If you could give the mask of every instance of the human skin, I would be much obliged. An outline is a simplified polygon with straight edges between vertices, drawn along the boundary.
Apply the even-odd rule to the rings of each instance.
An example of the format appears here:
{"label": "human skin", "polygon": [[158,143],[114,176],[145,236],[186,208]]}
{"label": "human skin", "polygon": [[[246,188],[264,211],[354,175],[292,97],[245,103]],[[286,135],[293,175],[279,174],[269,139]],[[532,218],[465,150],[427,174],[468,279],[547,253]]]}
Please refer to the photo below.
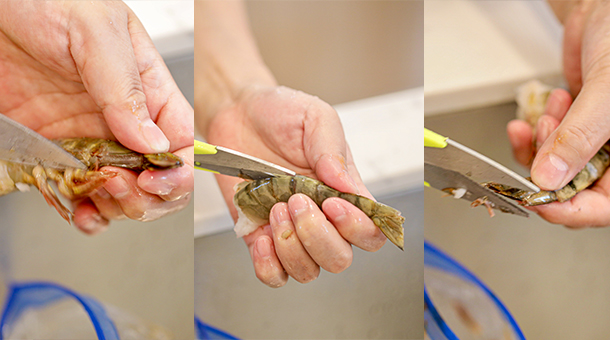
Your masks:
{"label": "human skin", "polygon": [[[510,122],[507,128],[516,159],[524,165],[531,163],[531,174],[533,182],[546,190],[556,190],[566,185],[610,138],[610,20],[610,3],[603,1],[549,1],[550,5],[564,26],[563,57],[564,73],[569,86],[570,92],[560,89],[554,90],[549,98],[545,112],[537,124],[535,137],[533,129],[524,122],[514,121]],[[570,201],[539,206],[531,209],[550,222],[577,228],[610,225],[610,173],[606,173],[594,186],[581,192]],[[533,140],[538,147],[536,155],[532,163],[530,158],[534,151]]]}
{"label": "human skin", "polygon": [[[209,143],[229,147],[291,169],[300,174],[318,179],[337,190],[372,197],[363,184],[354,163],[344,136],[340,120],[332,107],[318,98],[289,88],[279,86],[261,58],[249,28],[243,3],[235,1],[196,1],[195,6],[195,47],[195,107],[197,127]],[[310,282],[318,277],[321,268],[337,274],[350,266],[353,254],[351,244],[369,251],[378,250],[385,242],[385,237],[364,213],[344,200],[336,198],[327,199],[320,210],[309,197],[298,194],[291,197],[287,203],[277,203],[271,210],[270,223],[243,237],[251,256],[256,275],[262,282],[272,287],[284,286],[290,276],[302,283]],[[236,220],[237,214],[232,202],[234,193],[233,186],[242,179],[217,174],[217,180],[232,215]],[[280,236],[287,230],[293,231],[287,239]]]}
{"label": "human skin", "polygon": [[49,138],[92,137],[117,140],[128,148],[142,153],[173,152],[185,160],[186,165],[181,168],[157,172],[145,171],[139,174],[121,168],[105,167],[100,170],[119,173],[88,198],[74,201],[74,224],[88,234],[99,233],[107,228],[110,220],[128,218],[139,220],[152,220],[185,207],[193,189],[193,110],[179,90],[145,30],[133,12],[123,2],[93,1],[49,1],[0,1],[0,93],[4,94],[0,106],[0,112]]}

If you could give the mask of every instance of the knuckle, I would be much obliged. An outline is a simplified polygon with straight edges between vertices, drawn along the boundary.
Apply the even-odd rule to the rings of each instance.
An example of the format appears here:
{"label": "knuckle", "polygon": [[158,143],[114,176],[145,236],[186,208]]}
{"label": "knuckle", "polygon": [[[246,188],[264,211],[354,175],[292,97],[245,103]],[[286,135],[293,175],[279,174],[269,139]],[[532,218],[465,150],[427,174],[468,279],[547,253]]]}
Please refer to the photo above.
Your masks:
{"label": "knuckle", "polygon": [[100,103],[100,107],[103,111],[106,110],[131,111],[135,115],[139,114],[142,110],[146,108],[146,97],[141,86],[139,79],[130,71],[125,78],[121,80],[120,84],[116,84],[115,89],[115,95],[110,98],[102,98],[102,102]]}
{"label": "knuckle", "polygon": [[587,83],[605,83],[607,78],[610,74],[610,62],[608,62],[610,59],[610,48],[604,45],[604,46],[595,50],[589,57],[589,63],[588,72],[583,76],[585,77],[584,82]]}
{"label": "knuckle", "polygon": [[570,148],[575,155],[579,156],[583,156],[583,153],[595,152],[596,151],[589,136],[594,136],[598,134],[595,127],[591,126],[577,125],[569,125],[557,138],[556,143],[560,145],[564,144]]}
{"label": "knuckle", "polygon": [[129,74],[117,88],[120,90],[116,93],[122,94],[118,99],[117,105],[126,106],[135,114],[140,110],[145,107],[146,103],[146,97],[143,91],[139,76],[135,74],[131,74],[134,72],[129,72]]}

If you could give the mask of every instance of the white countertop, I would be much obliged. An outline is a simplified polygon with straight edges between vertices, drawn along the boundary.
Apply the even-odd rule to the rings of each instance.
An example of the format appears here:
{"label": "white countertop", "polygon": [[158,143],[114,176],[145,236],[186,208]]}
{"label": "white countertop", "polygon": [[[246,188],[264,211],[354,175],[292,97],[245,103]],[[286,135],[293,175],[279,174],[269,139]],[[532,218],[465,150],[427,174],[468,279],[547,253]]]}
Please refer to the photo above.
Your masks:
{"label": "white countertop", "polygon": [[425,53],[425,114],[428,115],[496,104],[512,100],[514,96],[514,89],[520,84],[535,77],[554,85],[559,85],[562,71],[561,58],[562,28],[545,1],[478,1],[456,0],[453,1],[425,1],[424,45]]}
{"label": "white countertop", "polygon": [[162,57],[166,59],[176,56],[193,53],[194,49],[194,2],[191,0],[167,0],[149,1],[127,0],[125,2],[136,14],[146,29]]}
{"label": "white countertop", "polygon": [[[364,182],[373,195],[380,196],[416,189],[423,186],[423,134],[421,130],[423,123],[423,88],[417,88],[342,104],[335,106],[343,125],[346,137],[358,168]],[[208,235],[233,228],[233,223],[213,175],[203,171],[195,171],[195,237]]]}

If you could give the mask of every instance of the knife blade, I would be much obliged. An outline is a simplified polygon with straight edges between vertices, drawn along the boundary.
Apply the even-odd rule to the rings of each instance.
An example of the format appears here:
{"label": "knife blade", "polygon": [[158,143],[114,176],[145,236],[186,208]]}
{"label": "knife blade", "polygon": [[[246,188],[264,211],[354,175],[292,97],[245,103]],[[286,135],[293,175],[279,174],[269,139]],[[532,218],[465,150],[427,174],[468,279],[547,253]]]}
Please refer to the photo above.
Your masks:
{"label": "knife blade", "polygon": [[0,159],[22,164],[33,165],[41,164],[45,167],[59,169],[71,168],[86,169],[88,168],[72,155],[51,141],[43,137],[34,131],[10,119],[4,115],[0,113],[0,131],[2,136],[0,139]]}
{"label": "knife blade", "polygon": [[437,189],[441,190],[449,188],[456,189],[465,189],[466,191],[460,198],[471,202],[482,197],[487,197],[487,201],[492,202],[492,207],[506,213],[510,213],[521,216],[528,217],[528,213],[511,202],[501,197],[491,190],[483,186],[464,175],[456,171],[451,170],[431,164],[425,162],[424,167],[424,179],[429,185]]}
{"label": "knife blade", "polygon": [[438,144],[424,148],[424,158],[426,163],[434,165],[461,173],[478,183],[489,182],[495,182],[528,191],[539,192],[540,188],[530,181],[495,161],[455,141],[437,134],[429,130],[425,129],[425,136],[430,140],[438,142]]}
{"label": "knife blade", "polygon": [[206,170],[236,177],[247,179],[262,179],[277,175],[288,175],[293,176],[297,174],[293,171],[288,169],[264,160],[230,149],[219,146],[212,145],[195,140],[195,167],[199,169]]}

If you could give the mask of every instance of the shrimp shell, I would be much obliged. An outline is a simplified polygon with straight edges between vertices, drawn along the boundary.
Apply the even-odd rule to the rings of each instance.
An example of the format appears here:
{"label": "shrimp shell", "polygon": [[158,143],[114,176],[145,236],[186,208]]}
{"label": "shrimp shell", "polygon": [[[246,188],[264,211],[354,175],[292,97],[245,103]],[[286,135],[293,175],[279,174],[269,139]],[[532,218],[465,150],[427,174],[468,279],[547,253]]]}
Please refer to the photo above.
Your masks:
{"label": "shrimp shell", "polygon": [[175,168],[183,166],[183,162],[181,158],[170,153],[141,154],[126,148],[118,142],[103,139],[87,138],[71,138],[67,139],[54,140],[54,142],[70,153],[82,162],[92,170],[96,170],[104,166],[112,166],[126,168],[138,171],[145,170],[163,170]]}
{"label": "shrimp shell", "polygon": [[235,228],[238,237],[249,234],[257,228],[268,223],[270,211],[274,204],[281,202],[287,202],[290,196],[299,193],[307,195],[320,207],[323,201],[331,197],[339,197],[353,204],[365,213],[384,234],[388,239],[402,250],[404,246],[404,232],[403,227],[404,219],[398,210],[359,195],[344,193],[329,187],[319,181],[303,176],[277,176],[238,184],[237,191],[234,197],[234,204],[238,210],[239,218]]}
{"label": "shrimp shell", "polygon": [[45,168],[41,165],[33,166],[5,161],[0,161],[0,196],[16,191],[27,191],[30,185],[37,187],[49,205],[55,208],[62,217],[70,223],[73,214],[61,202],[47,180],[55,181],[60,192],[70,199],[74,199],[84,197],[92,193],[117,174],[113,172],[107,172],[97,171],[103,166],[113,166],[127,168],[135,171],[171,169],[182,166],[184,162],[179,157],[170,153],[148,154],[141,154],[128,149],[116,142],[102,139],[86,138],[72,138],[53,141],[85,164],[89,170],[69,168],[61,170],[49,168]]}
{"label": "shrimp shell", "polygon": [[563,202],[569,200],[579,192],[585,189],[591,185],[601,177],[610,165],[610,144],[605,144],[577,175],[565,186],[555,191],[548,191],[530,192],[510,187],[497,183],[492,182],[484,183],[483,185],[495,192],[509,198],[519,201],[522,206],[533,206],[551,203],[556,201]]}

